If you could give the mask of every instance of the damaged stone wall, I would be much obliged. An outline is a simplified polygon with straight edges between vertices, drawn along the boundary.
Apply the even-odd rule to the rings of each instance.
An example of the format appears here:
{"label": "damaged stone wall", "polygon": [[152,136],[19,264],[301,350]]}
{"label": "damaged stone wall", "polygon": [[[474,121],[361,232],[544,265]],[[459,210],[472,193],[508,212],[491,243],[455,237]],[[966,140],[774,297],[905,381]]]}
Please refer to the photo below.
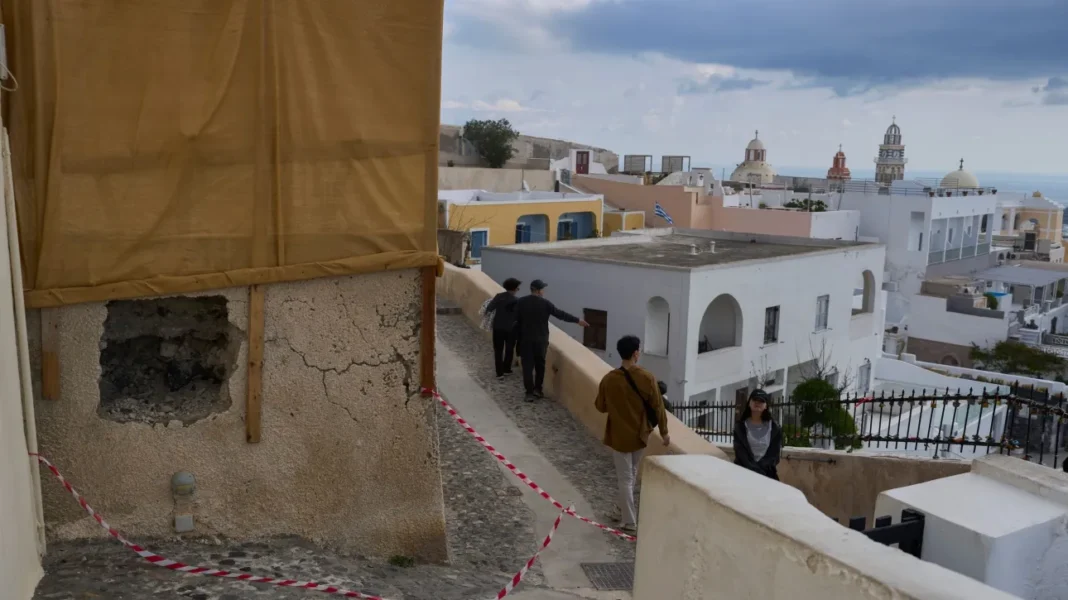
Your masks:
{"label": "damaged stone wall", "polygon": [[[433,401],[419,396],[420,280],[418,271],[410,270],[266,286],[261,443],[245,442],[245,399],[247,387],[248,289],[238,288],[180,297],[174,300],[218,303],[224,298],[227,326],[207,329],[231,337],[225,346],[216,338],[210,347],[231,370],[219,384],[230,404],[217,404],[201,419],[129,419],[121,423],[105,410],[108,389],[100,379],[111,364],[100,344],[118,312],[102,303],[57,308],[59,327],[60,399],[36,402],[41,451],[62,469],[110,523],[134,538],[171,536],[174,505],[168,482],[175,471],[188,471],[196,477],[193,536],[215,536],[245,540],[281,535],[298,535],[327,546],[374,556],[406,555],[434,561],[446,559],[444,517]],[[50,538],[69,539],[99,535],[99,529],[58,486],[45,486],[46,519]],[[40,375],[39,313],[32,311],[34,377]],[[204,324],[183,328],[208,338]],[[151,335],[136,328],[130,340]],[[175,357],[185,353],[183,342],[174,349]],[[175,335],[180,339],[197,339],[197,334]],[[157,404],[166,392],[149,399]],[[145,341],[151,355],[156,345]]]}
{"label": "damaged stone wall", "polygon": [[234,367],[240,342],[240,331],[227,320],[227,299],[221,296],[192,297],[108,301],[100,354],[101,371],[99,416],[119,422],[167,423],[176,419],[187,425],[230,407],[231,403],[227,381]]}

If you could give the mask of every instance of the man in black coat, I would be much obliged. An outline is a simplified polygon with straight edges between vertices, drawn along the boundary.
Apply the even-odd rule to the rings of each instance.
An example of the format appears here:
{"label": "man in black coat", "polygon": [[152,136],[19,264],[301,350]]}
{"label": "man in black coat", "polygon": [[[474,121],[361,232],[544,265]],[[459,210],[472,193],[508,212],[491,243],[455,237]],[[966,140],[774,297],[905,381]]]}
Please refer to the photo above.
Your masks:
{"label": "man in black coat", "polygon": [[516,315],[517,293],[521,282],[514,278],[507,278],[503,284],[505,291],[497,294],[486,307],[486,313],[493,312],[492,329],[492,339],[496,372],[498,379],[512,372],[513,352],[516,347]]}
{"label": "man in black coat", "polygon": [[516,309],[517,329],[520,342],[520,352],[526,396],[526,401],[531,402],[536,398],[543,397],[543,385],[545,369],[545,362],[549,341],[549,320],[550,316],[569,323],[577,323],[584,328],[590,326],[587,322],[555,307],[552,302],[544,298],[544,291],[548,284],[537,278],[530,285],[531,294],[517,300]]}

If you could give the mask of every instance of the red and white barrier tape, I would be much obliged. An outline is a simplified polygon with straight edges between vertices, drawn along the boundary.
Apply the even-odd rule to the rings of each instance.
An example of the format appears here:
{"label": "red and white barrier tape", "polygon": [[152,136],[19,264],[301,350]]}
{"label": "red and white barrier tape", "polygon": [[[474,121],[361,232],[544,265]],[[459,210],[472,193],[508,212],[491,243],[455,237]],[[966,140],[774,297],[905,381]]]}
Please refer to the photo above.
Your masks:
{"label": "red and white barrier tape", "polygon": [[543,498],[568,515],[629,541],[636,542],[636,537],[603,524],[576,513],[572,508],[564,506],[525,474],[521,471],[483,437],[464,419],[458,413],[436,390],[423,388],[422,392],[433,396],[462,427],[471,435],[489,452],[519,479],[536,492]]}
{"label": "red and white barrier tape", "polygon": [[547,548],[551,542],[554,535],[561,523],[563,515],[566,511],[565,509],[557,516],[551,529],[545,538],[540,547],[534,555],[530,557],[526,563],[509,581],[498,593],[495,598],[498,600],[505,598],[520,583],[527,573],[532,567],[541,552]]}
{"label": "red and white barrier tape", "polygon": [[[183,573],[239,580],[254,583],[266,583],[281,587],[290,587],[367,600],[386,600],[381,597],[318,583],[287,579],[258,576],[246,573],[235,573],[218,569],[200,566],[192,566],[165,558],[131,542],[105,521],[70,484],[53,464],[41,455],[30,453],[39,463],[44,465],[91,517],[115,539],[147,561],[157,566]],[[507,596],[522,580],[540,555],[549,545],[560,524],[564,513],[574,514],[572,508],[562,509],[562,513],[556,518],[552,528],[537,551],[495,596],[496,600],[500,600]]]}

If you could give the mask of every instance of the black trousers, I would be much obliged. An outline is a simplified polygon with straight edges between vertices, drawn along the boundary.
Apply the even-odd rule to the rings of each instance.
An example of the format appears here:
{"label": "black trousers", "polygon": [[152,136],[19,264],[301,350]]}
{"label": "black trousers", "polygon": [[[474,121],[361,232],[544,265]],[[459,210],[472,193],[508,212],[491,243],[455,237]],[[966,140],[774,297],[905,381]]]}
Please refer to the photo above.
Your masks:
{"label": "black trousers", "polygon": [[525,340],[521,342],[521,355],[524,384],[527,393],[542,391],[545,372],[545,362],[548,346],[548,340],[534,339],[536,340]]}
{"label": "black trousers", "polygon": [[492,333],[493,342],[494,358],[496,373],[499,376],[511,371],[512,364],[514,357],[513,353],[516,347],[516,334],[513,330],[501,329],[494,329]]}

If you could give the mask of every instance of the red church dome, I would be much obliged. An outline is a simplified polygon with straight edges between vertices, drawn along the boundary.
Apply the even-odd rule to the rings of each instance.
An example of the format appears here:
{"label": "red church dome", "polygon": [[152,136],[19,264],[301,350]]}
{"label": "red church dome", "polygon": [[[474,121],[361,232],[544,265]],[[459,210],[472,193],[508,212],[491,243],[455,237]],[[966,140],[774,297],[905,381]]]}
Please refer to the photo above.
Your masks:
{"label": "red church dome", "polygon": [[851,172],[846,166],[846,157],[840,146],[839,150],[834,157],[832,166],[827,173],[827,179],[832,180],[851,180]]}

